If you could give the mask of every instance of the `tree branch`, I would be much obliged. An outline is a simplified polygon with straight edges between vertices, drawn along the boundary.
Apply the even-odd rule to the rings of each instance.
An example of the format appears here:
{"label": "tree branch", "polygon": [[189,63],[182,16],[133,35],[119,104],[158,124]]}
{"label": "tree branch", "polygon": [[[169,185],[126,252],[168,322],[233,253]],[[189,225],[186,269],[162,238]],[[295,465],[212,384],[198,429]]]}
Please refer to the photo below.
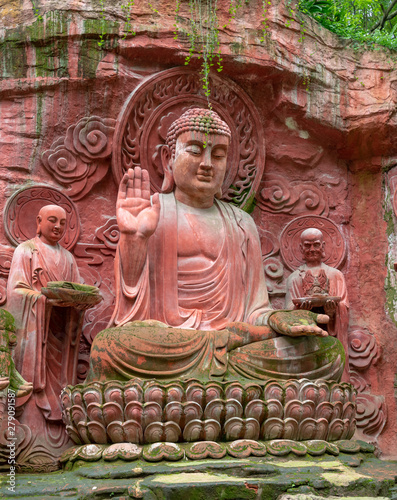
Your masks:
{"label": "tree branch", "polygon": [[397,0],[392,0],[392,1],[387,9],[384,13],[383,17],[370,29],[370,33],[371,32],[375,31],[378,27],[381,31],[384,27],[386,22],[391,19],[397,15],[397,11],[390,14],[392,10],[396,5],[397,4]]}

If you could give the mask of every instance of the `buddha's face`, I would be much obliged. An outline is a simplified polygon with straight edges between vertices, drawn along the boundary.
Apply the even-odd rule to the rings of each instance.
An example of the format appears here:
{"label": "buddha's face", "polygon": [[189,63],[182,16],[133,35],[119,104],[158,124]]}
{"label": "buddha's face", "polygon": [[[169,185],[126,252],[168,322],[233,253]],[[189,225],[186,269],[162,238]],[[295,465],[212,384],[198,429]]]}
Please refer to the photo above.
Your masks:
{"label": "buddha's face", "polygon": [[64,209],[54,205],[42,207],[37,218],[38,228],[38,232],[42,241],[47,244],[52,245],[56,245],[63,235],[66,227],[66,213]]}
{"label": "buddha's face", "polygon": [[300,248],[302,252],[304,260],[308,263],[315,264],[320,264],[324,256],[324,242],[321,236],[317,233],[305,234],[301,241]]}
{"label": "buddha's face", "polygon": [[176,187],[175,192],[176,198],[180,201],[197,206],[212,205],[215,194],[220,191],[224,178],[226,169],[229,140],[227,136],[216,134],[205,135],[204,133],[191,131],[188,131],[181,134],[177,139],[175,151],[175,157],[172,163],[172,171]]}

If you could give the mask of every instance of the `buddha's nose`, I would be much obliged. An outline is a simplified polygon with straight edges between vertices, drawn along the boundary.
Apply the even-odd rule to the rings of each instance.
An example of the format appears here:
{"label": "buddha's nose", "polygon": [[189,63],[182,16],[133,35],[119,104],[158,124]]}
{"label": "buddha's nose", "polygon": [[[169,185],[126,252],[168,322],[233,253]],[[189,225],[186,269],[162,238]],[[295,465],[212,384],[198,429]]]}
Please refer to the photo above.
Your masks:
{"label": "buddha's nose", "polygon": [[208,170],[212,168],[211,152],[209,147],[204,150],[204,156],[200,165],[200,167]]}

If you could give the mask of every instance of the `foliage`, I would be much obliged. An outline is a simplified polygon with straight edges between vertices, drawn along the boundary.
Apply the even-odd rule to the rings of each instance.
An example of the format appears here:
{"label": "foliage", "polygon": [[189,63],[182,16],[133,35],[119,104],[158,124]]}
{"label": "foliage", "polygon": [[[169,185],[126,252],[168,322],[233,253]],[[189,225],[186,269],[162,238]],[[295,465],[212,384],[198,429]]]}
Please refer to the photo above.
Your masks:
{"label": "foliage", "polygon": [[373,48],[375,44],[383,45],[391,49],[397,49],[397,0],[299,0],[299,10],[304,13],[309,15],[331,31],[346,39],[350,39],[353,46],[358,46],[363,45],[369,48]]}

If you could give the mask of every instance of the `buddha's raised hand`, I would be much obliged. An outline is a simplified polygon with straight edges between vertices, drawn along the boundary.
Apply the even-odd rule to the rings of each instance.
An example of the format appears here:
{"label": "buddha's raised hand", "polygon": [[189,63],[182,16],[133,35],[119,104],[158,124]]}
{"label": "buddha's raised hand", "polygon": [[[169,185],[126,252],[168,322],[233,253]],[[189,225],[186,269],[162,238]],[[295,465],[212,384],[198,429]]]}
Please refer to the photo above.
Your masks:
{"label": "buddha's raised hand", "polygon": [[147,170],[142,170],[139,166],[134,169],[129,169],[120,183],[117,202],[117,222],[121,233],[139,236],[148,238],[152,235],[158,225],[160,210],[160,203],[158,193],[154,194],[151,203],[150,196],[150,185],[149,174]]}

